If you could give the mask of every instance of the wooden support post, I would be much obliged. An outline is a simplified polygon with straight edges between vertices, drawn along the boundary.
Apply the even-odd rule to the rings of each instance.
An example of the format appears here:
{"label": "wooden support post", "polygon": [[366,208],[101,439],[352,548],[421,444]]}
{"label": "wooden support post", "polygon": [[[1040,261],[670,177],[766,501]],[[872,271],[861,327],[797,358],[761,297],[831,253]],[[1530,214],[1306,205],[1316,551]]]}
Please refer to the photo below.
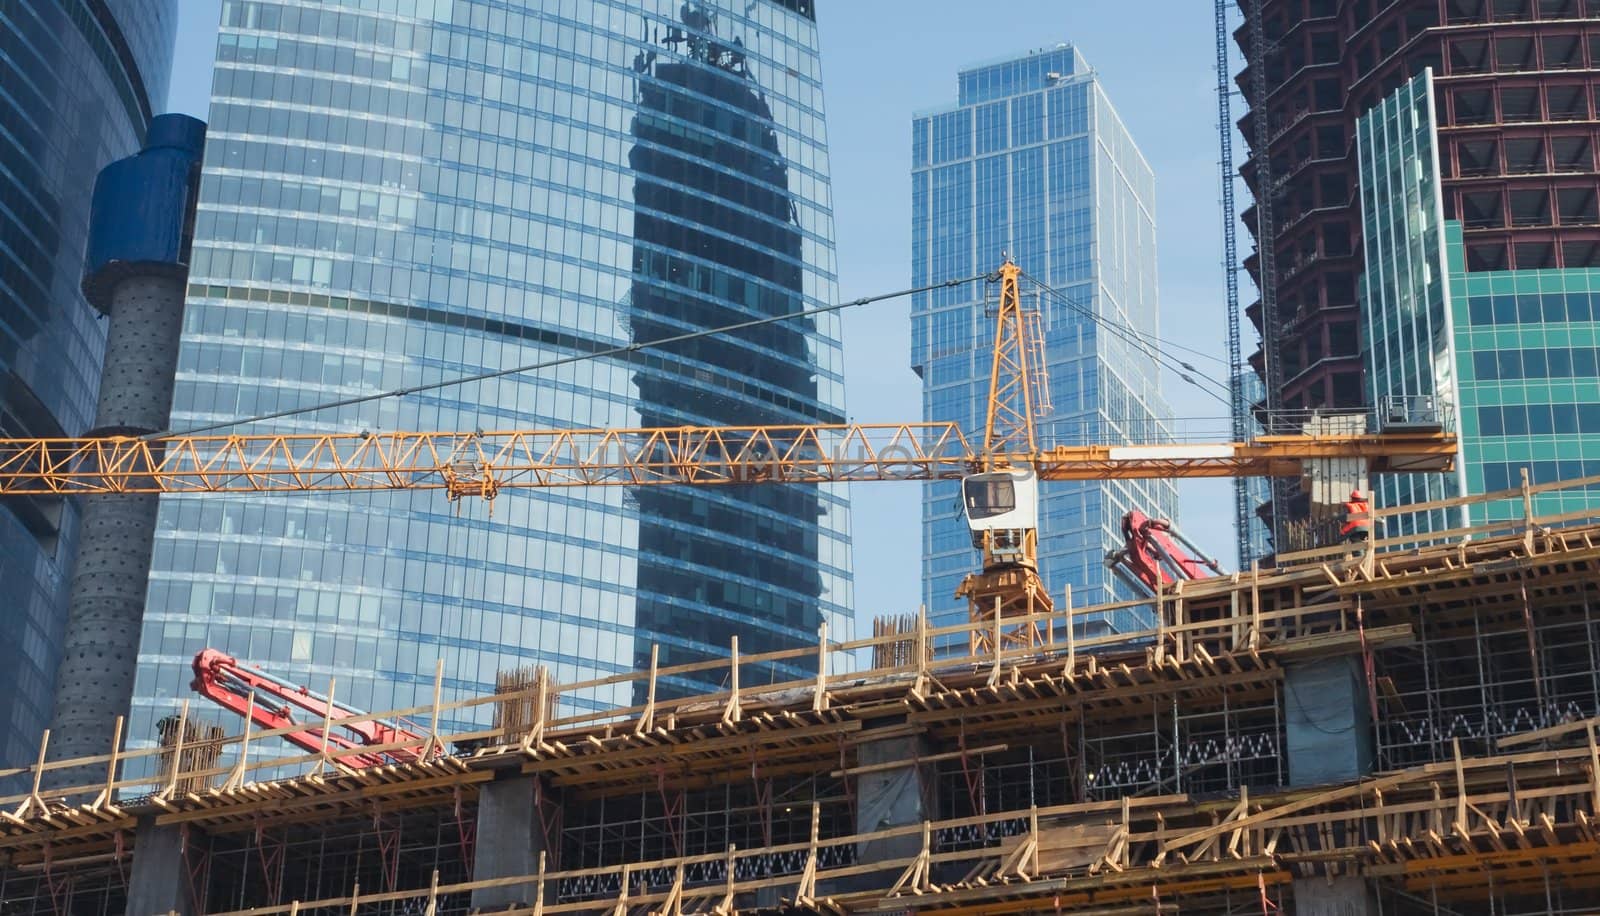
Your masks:
{"label": "wooden support post", "polygon": [[42,778],[51,732],[47,727],[42,733],[36,763],[33,768],[33,775],[31,788],[29,796],[13,815],[20,818],[31,809],[36,809],[41,813],[48,810],[40,793]]}
{"label": "wooden support post", "polygon": [[[1236,857],[1241,856],[1241,844],[1249,838],[1245,828],[1240,827],[1233,830],[1230,836],[1227,848],[1230,855]],[[1249,817],[1250,812],[1249,793],[1248,784],[1240,784],[1240,801],[1235,811],[1239,818]],[[1123,802],[1125,824],[1128,814],[1128,799],[1124,795]]]}
{"label": "wooden support post", "polygon": [[427,901],[424,916],[437,916],[439,874],[436,868],[432,873]]}
{"label": "wooden support post", "polygon": [[545,880],[547,864],[547,852],[541,849],[539,856],[533,916],[543,916],[545,889]]}
{"label": "wooden support post", "polygon": [[1183,593],[1185,581],[1180,579],[1173,583],[1173,593],[1172,608],[1174,632],[1173,636],[1174,654],[1176,661],[1181,662],[1187,660],[1190,654],[1187,643],[1191,636],[1184,628],[1185,620],[1185,601]]}
{"label": "wooden support post", "polygon": [[828,656],[828,621],[824,619],[819,623],[818,637],[817,675],[814,689],[812,707],[813,711],[819,713],[824,711],[829,707],[826,686],[828,666],[827,662]]}
{"label": "wooden support post", "polygon": [[634,734],[639,735],[653,730],[655,710],[659,662],[659,643],[651,643],[650,665],[648,674],[646,704],[635,725]]}
{"label": "wooden support post", "polygon": [[736,857],[737,845],[729,844],[726,861],[725,890],[723,899],[715,909],[714,912],[723,916],[732,916],[735,912],[735,885]]}
{"label": "wooden support post", "polygon": [[348,916],[357,916],[359,907],[360,885],[358,880],[353,887],[348,914]]}
{"label": "wooden support post", "polygon": [[[1038,816],[1038,809],[1036,804],[1030,806],[1029,815],[1029,827],[1032,849],[1026,865],[1028,870],[1025,877],[1036,877],[1040,874],[1039,863],[1039,849],[1041,838]],[[1126,797],[1123,802],[1126,806]]]}
{"label": "wooden support post", "polygon": [[730,688],[729,697],[721,718],[722,725],[729,725],[739,722],[742,716],[742,712],[740,704],[740,689],[739,674],[740,660],[738,638],[736,634],[731,637],[730,652],[731,656],[730,667]]}
{"label": "wooden support post", "polygon": [[796,904],[806,907],[815,895],[816,879],[820,833],[820,811],[818,802],[812,801],[811,831],[806,863],[795,896]]}
{"label": "wooden support post", "polygon": [[1454,762],[1454,770],[1457,786],[1457,805],[1454,829],[1464,832],[1468,829],[1467,800],[1462,757],[1458,738],[1452,738],[1452,747]]}
{"label": "wooden support post", "polygon": [[113,806],[116,774],[125,720],[121,715],[115,718],[113,738],[108,759],[106,784],[91,803],[90,807],[97,808],[108,806]]}
{"label": "wooden support post", "polygon": [[521,743],[521,750],[525,753],[530,753],[542,745],[546,729],[550,704],[550,681],[548,668],[539,665],[535,672],[535,700],[532,724]]}
{"label": "wooden support post", "polygon": [[884,896],[889,897],[896,896],[903,888],[919,895],[926,888],[931,855],[931,824],[927,821],[923,821],[921,850],[916,858]]}
{"label": "wooden support post", "polygon": [[[1123,869],[1127,868],[1129,864],[1129,846],[1128,839],[1131,829],[1131,805],[1129,796],[1123,795],[1121,799],[1121,821],[1122,841],[1120,845],[1118,865]],[[1241,787],[1242,791],[1247,792],[1247,787]]]}
{"label": "wooden support post", "polygon": [[623,864],[620,874],[618,896],[614,907],[611,916],[627,916],[628,910],[629,886],[631,865]]}
{"label": "wooden support post", "polygon": [[989,686],[994,686],[998,684],[1001,676],[1002,658],[1002,599],[997,595],[994,602],[994,615],[991,635],[993,658],[993,663],[988,682]]}
{"label": "wooden support post", "polygon": [[1530,557],[1535,553],[1534,531],[1535,527],[1535,519],[1533,505],[1533,500],[1530,488],[1530,476],[1528,467],[1521,467],[1520,472],[1520,485],[1524,516],[1524,530],[1523,535],[1524,547]]}
{"label": "wooden support post", "polygon": [[666,900],[656,912],[662,916],[681,916],[682,910],[682,896],[685,880],[685,868],[681,860],[676,867],[674,880]]}
{"label": "wooden support post", "polygon": [[320,776],[323,768],[329,763],[328,749],[329,737],[331,729],[331,714],[335,699],[336,678],[330,675],[327,694],[327,701],[321,733],[319,752],[319,761],[315,775]]}
{"label": "wooden support post", "polygon": [[1229,612],[1229,618],[1231,622],[1231,649],[1236,652],[1244,648],[1245,640],[1245,628],[1242,622],[1241,611],[1241,594],[1237,586],[1240,580],[1240,574],[1236,572],[1232,576],[1232,581],[1235,586],[1230,592],[1229,599],[1230,603]]}
{"label": "wooden support post", "polygon": [[254,690],[247,694],[247,706],[244,718],[244,729],[241,735],[240,747],[238,756],[231,770],[222,787],[224,791],[234,790],[242,786],[248,766],[248,757],[250,746],[250,739],[253,721],[254,703]]}
{"label": "wooden support post", "polygon": [[919,608],[916,623],[913,652],[913,656],[917,670],[915,691],[919,694],[923,692],[928,674],[929,659],[927,608],[925,604],[919,604]]}
{"label": "wooden support post", "polygon": [[1036,612],[1035,595],[1033,591],[1029,590],[1026,595],[1026,603],[1024,615],[1026,622],[1017,635],[1018,639],[1026,648],[1031,648],[1041,644],[1039,637],[1038,623],[1034,616]]}
{"label": "wooden support post", "polygon": [[442,658],[437,658],[436,663],[429,732],[429,736],[422,749],[420,756],[424,761],[440,754],[442,744],[439,734],[439,720],[442,702],[442,683],[444,666]]}
{"label": "wooden support post", "polygon": [[1063,671],[1063,678],[1070,680],[1074,675],[1076,663],[1075,627],[1073,619],[1072,588],[1070,583],[1065,586],[1063,594],[1067,648],[1067,659]]}
{"label": "wooden support post", "polygon": [[1159,575],[1154,597],[1154,605],[1156,620],[1156,634],[1153,646],[1148,657],[1152,666],[1158,669],[1163,667],[1167,652],[1166,642],[1167,638],[1168,623],[1166,613],[1166,590],[1159,581]]}
{"label": "wooden support post", "polygon": [[1260,648],[1261,630],[1261,614],[1259,585],[1260,577],[1259,560],[1253,559],[1251,563],[1251,576],[1250,599],[1251,622],[1247,639],[1248,650],[1255,652]]}

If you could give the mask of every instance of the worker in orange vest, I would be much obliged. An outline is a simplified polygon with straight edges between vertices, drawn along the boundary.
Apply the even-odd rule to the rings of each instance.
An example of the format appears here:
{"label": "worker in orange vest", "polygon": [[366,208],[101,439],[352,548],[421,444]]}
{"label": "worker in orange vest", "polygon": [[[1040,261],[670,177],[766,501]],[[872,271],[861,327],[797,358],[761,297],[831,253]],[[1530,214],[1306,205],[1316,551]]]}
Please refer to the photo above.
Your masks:
{"label": "worker in orange vest", "polygon": [[1359,490],[1353,490],[1348,501],[1344,505],[1345,520],[1340,532],[1345,541],[1351,543],[1365,541],[1371,537],[1372,521],[1370,506]]}

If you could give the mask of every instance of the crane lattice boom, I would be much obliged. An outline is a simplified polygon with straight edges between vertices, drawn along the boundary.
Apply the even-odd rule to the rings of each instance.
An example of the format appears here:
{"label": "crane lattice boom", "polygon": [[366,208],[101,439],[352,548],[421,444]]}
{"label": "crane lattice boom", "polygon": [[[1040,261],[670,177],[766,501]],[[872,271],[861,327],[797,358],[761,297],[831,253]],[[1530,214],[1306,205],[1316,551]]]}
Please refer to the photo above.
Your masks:
{"label": "crane lattice boom", "polygon": [[[959,479],[981,468],[983,458],[954,423],[658,428],[481,432],[406,432],[284,435],[182,436],[156,440],[122,437],[70,439],[0,439],[0,495],[99,493],[286,492],[416,489],[445,490],[452,496],[493,496],[502,489],[608,485],[799,483]],[[1455,452],[1455,436],[1437,431],[1375,434],[1266,436],[1246,442],[1063,446],[1003,456],[1012,467],[1032,466],[1043,481],[1300,475],[1304,461],[1337,458],[1365,459],[1374,471],[1448,470]]]}

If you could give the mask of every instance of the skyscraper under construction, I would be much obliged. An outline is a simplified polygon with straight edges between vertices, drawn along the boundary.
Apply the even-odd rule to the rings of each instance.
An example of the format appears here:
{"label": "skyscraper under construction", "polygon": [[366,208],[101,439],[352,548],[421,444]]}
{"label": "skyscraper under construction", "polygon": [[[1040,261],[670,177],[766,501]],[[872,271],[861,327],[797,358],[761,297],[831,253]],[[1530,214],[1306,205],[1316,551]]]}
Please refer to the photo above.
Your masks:
{"label": "skyscraper under construction", "polygon": [[[1466,272],[1600,267],[1595,91],[1600,65],[1600,1],[1571,0],[1240,0],[1244,21],[1234,35],[1247,63],[1238,77],[1250,110],[1238,124],[1251,152],[1241,171],[1256,200],[1243,219],[1256,238],[1257,252],[1246,263],[1263,294],[1247,311],[1261,336],[1261,350],[1251,359],[1266,385],[1265,406],[1290,410],[1321,408],[1358,410],[1371,405],[1362,378],[1359,291],[1364,267],[1355,134],[1356,120],[1427,67],[1434,71],[1444,218],[1462,223]],[[1275,514],[1280,521],[1314,514],[1309,492],[1280,489]]]}

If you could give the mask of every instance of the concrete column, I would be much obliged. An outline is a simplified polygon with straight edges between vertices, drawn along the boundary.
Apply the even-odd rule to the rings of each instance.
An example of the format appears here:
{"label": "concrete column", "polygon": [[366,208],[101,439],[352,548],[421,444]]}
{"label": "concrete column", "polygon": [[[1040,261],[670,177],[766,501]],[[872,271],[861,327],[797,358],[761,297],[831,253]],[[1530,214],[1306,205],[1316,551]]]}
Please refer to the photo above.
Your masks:
{"label": "concrete column", "polygon": [[1285,665],[1284,693],[1289,784],[1296,788],[1352,781],[1371,772],[1374,759],[1374,745],[1368,693],[1360,660],[1354,656],[1296,661]]}
{"label": "concrete column", "polygon": [[[77,560],[70,589],[68,626],[57,683],[50,747],[52,759],[66,759],[108,753],[116,717],[127,713],[131,700],[156,523],[157,496],[103,495],[86,497]],[[182,273],[169,270],[125,277],[112,290],[106,360],[93,435],[137,435],[165,429],[171,404],[186,284]],[[68,770],[52,773],[54,786],[84,783],[105,775]]]}
{"label": "concrete column", "polygon": [[173,912],[180,916],[190,916],[198,910],[193,904],[184,846],[185,838],[181,827],[176,825],[157,826],[152,816],[142,818],[136,830],[131,873],[129,877],[126,912],[128,916],[164,916]]}
{"label": "concrete column", "polygon": [[[160,431],[167,425],[172,399],[206,125],[184,115],[167,114],[152,119],[140,153],[107,165],[96,178],[82,287],[86,301],[108,319],[106,349],[92,437],[137,436]],[[155,496],[103,496],[85,498],[76,565],[70,586],[67,630],[57,680],[49,749],[54,761],[109,753],[115,718],[127,713],[131,700],[158,505]],[[104,778],[104,768],[53,771],[51,788],[89,784]]]}
{"label": "concrete column", "polygon": [[1365,878],[1346,876],[1331,879],[1323,877],[1297,878],[1293,880],[1293,913],[1297,916],[1378,916],[1380,910]]}
{"label": "concrete column", "polygon": [[[540,854],[545,851],[545,837],[537,805],[539,777],[508,771],[493,781],[482,785],[479,795],[473,874],[474,881],[530,875],[538,871]],[[536,883],[530,882],[474,890],[471,895],[471,908],[486,911],[518,906],[531,906],[535,897]]]}
{"label": "concrete column", "polygon": [[171,408],[178,345],[181,332],[186,281],[184,273],[164,266],[147,274],[132,274],[118,282],[112,294],[106,349],[94,435],[139,434],[164,429]]}
{"label": "concrete column", "polygon": [[[857,778],[857,833],[862,834],[884,829],[914,825],[937,818],[931,765],[916,764],[916,759],[930,755],[926,739],[920,736],[903,736],[865,741],[858,745],[858,767],[874,767],[899,763],[904,765],[862,773]],[[892,860],[914,856],[922,849],[920,835],[864,841],[858,850],[859,861]]]}

